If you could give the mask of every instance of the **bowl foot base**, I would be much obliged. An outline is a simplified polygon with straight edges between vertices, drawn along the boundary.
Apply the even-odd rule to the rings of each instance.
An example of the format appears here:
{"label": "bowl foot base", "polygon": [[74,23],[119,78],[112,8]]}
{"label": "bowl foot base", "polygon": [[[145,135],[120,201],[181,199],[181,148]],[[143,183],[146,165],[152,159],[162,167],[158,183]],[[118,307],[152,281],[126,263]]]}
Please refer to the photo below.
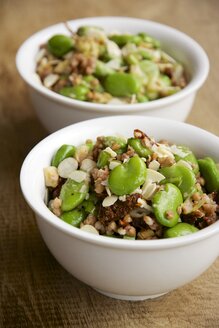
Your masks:
{"label": "bowl foot base", "polygon": [[121,295],[119,294],[109,293],[96,288],[93,289],[100,293],[104,295],[115,299],[131,301],[141,301],[149,299],[153,299],[164,295],[168,293],[164,293],[152,295],[148,295],[142,296],[144,295],[138,296]]}

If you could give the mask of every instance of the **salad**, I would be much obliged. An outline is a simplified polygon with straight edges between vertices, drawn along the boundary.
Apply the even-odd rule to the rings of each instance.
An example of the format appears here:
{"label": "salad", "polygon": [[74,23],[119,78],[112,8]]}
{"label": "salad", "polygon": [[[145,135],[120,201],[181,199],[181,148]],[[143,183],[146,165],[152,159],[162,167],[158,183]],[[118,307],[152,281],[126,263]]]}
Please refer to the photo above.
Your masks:
{"label": "salad", "polygon": [[36,72],[42,84],[47,88],[59,94],[73,99],[95,103],[110,104],[124,104],[143,103],[171,95],[179,91],[186,86],[187,82],[184,68],[180,63],[162,49],[159,41],[144,32],[140,32],[137,34],[127,34],[115,33],[107,34],[101,27],[85,26],[81,26],[75,33],[66,25],[70,33],[65,35],[61,34],[54,35],[44,44],[40,46],[36,58]]}
{"label": "salad", "polygon": [[210,225],[219,219],[219,169],[213,158],[208,157],[197,159],[193,152],[185,145],[177,145],[164,140],[156,141],[141,130],[135,129],[133,137],[127,138],[119,136],[98,136],[95,141],[89,140],[78,146],[63,144],[56,152],[51,161],[51,165],[44,168],[45,184],[47,192],[46,204],[52,212],[62,220],[73,226],[89,232],[111,237],[127,239],[138,239],[142,240],[178,237],[193,233]]}

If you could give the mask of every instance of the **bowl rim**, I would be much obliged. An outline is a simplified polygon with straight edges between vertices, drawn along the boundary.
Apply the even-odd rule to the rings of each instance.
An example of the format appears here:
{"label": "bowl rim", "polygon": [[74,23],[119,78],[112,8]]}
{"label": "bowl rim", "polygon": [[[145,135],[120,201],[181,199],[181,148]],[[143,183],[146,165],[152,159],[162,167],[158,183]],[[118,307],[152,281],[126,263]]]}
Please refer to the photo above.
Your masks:
{"label": "bowl rim", "polygon": [[98,112],[104,110],[112,112],[121,113],[125,110],[129,113],[135,112],[137,110],[141,112],[168,105],[179,101],[199,89],[206,79],[209,71],[209,62],[207,54],[204,50],[193,38],[173,27],[150,20],[121,16],[101,16],[97,17],[89,17],[66,21],[69,25],[74,24],[98,21],[118,21],[147,24],[155,28],[165,29],[168,33],[177,35],[178,38],[182,39],[182,43],[188,44],[191,48],[196,57],[198,62],[200,63],[198,72],[193,76],[185,88],[174,94],[169,96],[145,103],[129,104],[122,104],[118,105],[112,104],[101,104],[75,100],[58,94],[39,83],[34,78],[30,78],[28,74],[26,74],[25,64],[25,60],[23,60],[23,55],[27,46],[30,44],[34,44],[36,38],[45,32],[51,30],[61,27],[65,23],[54,24],[40,30],[27,38],[19,48],[16,55],[16,64],[18,72],[26,83],[36,91],[42,95],[51,99],[52,100],[65,105],[70,109],[75,106],[86,111],[94,111]]}
{"label": "bowl rim", "polygon": [[219,221],[193,234],[175,238],[151,240],[126,240],[115,238],[110,238],[106,236],[96,235],[79,229],[70,225],[59,218],[50,211],[42,198],[40,204],[40,210],[33,201],[32,203],[33,197],[30,196],[28,187],[30,181],[26,173],[27,173],[31,159],[43,146],[50,143],[53,139],[57,140],[59,135],[61,135],[74,127],[78,127],[96,122],[106,121],[109,119],[115,119],[117,120],[126,118],[131,120],[135,117],[140,120],[160,121],[165,124],[166,123],[176,124],[180,127],[185,125],[187,129],[193,129],[194,131],[204,133],[210,140],[219,142],[219,137],[205,130],[187,123],[181,122],[175,122],[169,119],[164,119],[153,117],[135,116],[126,115],[122,116],[109,116],[102,118],[103,117],[88,120],[72,124],[57,131],[49,135],[34,146],[30,152],[27,155],[23,162],[20,173],[20,182],[21,190],[26,201],[40,220],[42,220],[71,237],[79,239],[86,242],[106,247],[122,249],[128,249],[133,251],[140,250],[155,250],[160,249],[175,248],[195,243],[215,235],[215,234],[219,234]]}

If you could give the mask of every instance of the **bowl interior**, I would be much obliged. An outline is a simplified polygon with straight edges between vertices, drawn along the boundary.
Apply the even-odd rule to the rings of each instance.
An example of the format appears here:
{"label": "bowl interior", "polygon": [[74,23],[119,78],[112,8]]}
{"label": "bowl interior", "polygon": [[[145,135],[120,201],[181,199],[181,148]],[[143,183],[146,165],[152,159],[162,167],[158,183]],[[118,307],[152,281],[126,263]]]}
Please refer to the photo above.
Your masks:
{"label": "bowl interior", "polygon": [[[24,195],[27,201],[34,211],[52,224],[70,234],[84,237],[84,232],[67,224],[55,216],[46,206],[44,202],[45,191],[43,171],[43,168],[49,165],[52,157],[56,150],[63,144],[68,144],[79,145],[87,139],[91,139],[95,140],[96,136],[107,135],[122,135],[128,137],[133,135],[133,130],[137,128],[145,132],[150,136],[154,136],[155,140],[166,139],[174,143],[189,146],[198,158],[209,155],[219,162],[219,156],[218,152],[219,146],[219,138],[212,134],[199,128],[184,123],[163,119],[149,117],[133,116],[115,116],[95,119],[82,122],[64,128],[50,135],[35,146],[26,158],[21,169],[21,187]],[[207,233],[214,233],[214,229],[219,229],[219,221],[213,225],[206,228],[196,234],[178,238],[179,240],[199,238]],[[93,240],[107,239],[107,243],[115,244],[122,243],[127,246],[130,241],[116,240],[113,238],[102,237],[89,234],[88,239]],[[149,241],[151,245],[155,244],[158,246],[163,243],[176,243],[172,240],[154,240]],[[145,245],[145,241],[138,241],[138,245]]]}

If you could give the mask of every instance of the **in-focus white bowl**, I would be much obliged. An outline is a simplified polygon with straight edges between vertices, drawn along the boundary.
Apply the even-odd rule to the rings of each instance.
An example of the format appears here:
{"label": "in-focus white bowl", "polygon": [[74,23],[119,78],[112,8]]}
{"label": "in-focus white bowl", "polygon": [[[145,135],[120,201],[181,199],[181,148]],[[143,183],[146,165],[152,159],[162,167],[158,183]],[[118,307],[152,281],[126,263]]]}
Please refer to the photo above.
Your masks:
{"label": "in-focus white bowl", "polygon": [[128,300],[139,300],[156,297],[184,285],[197,277],[207,269],[215,260],[219,254],[219,221],[210,226],[191,235],[175,238],[156,240],[123,240],[96,235],[81,230],[66,223],[54,215],[46,206],[44,202],[45,187],[44,183],[43,168],[49,165],[52,157],[58,147],[65,143],[79,145],[87,139],[94,139],[98,136],[119,133],[125,136],[131,136],[135,127],[145,131],[149,136],[153,136],[158,140],[163,138],[176,143],[188,145],[199,158],[208,155],[219,161],[219,138],[214,135],[199,128],[180,122],[170,120],[140,116],[115,116],[113,117],[99,118],[78,123],[62,129],[52,134],[35,146],[26,158],[21,169],[20,179],[22,191],[27,202],[35,213],[38,226],[44,240],[51,252],[60,264],[69,272],[77,278],[106,295],[116,298]]}
{"label": "in-focus white bowl", "polygon": [[122,105],[112,105],[90,103],[71,99],[60,95],[48,89],[38,82],[34,74],[35,68],[35,57],[40,45],[46,42],[53,34],[68,33],[63,23],[46,28],[35,34],[25,41],[18,51],[16,59],[17,68],[21,76],[29,87],[29,92],[37,114],[45,127],[50,131],[54,131],[67,125],[87,119],[111,115],[144,115],[155,116],[182,121],[186,119],[192,107],[197,90],[202,86],[208,74],[209,66],[207,55],[198,43],[183,33],[165,25],[146,20],[122,17],[98,17],[96,18],[87,18],[70,21],[68,23],[72,30],[76,30],[79,26],[86,25],[102,26],[108,32],[115,30],[132,33],[145,32],[161,41],[162,48],[169,54],[184,65],[187,74],[190,80],[188,84],[184,89],[173,95],[146,103]]}

